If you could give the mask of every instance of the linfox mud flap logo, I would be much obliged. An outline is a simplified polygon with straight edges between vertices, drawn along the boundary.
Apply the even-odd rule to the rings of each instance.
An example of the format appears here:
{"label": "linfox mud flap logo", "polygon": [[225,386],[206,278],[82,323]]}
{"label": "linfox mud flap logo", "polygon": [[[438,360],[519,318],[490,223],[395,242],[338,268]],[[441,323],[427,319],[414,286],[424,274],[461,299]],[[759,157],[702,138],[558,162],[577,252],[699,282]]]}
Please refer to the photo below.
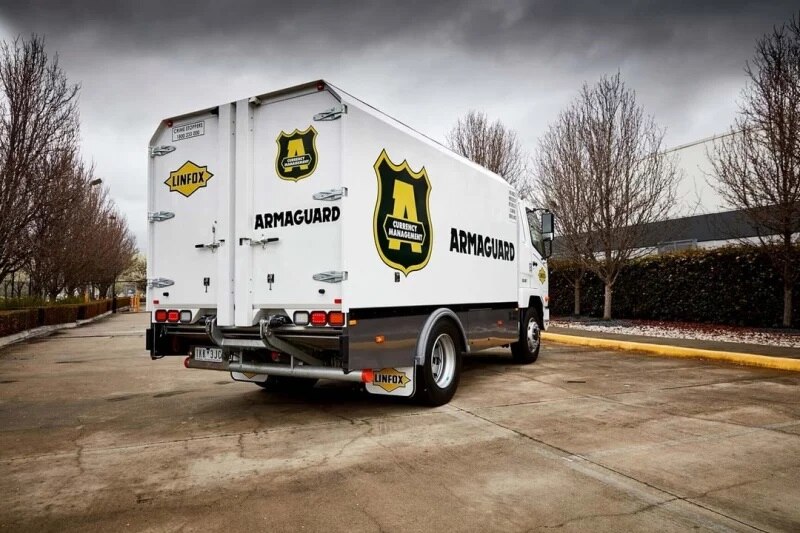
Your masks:
{"label": "linfox mud flap logo", "polygon": [[412,381],[405,373],[394,368],[385,368],[375,372],[373,376],[372,385],[380,388],[389,393],[391,393],[400,388],[404,388]]}
{"label": "linfox mud flap logo", "polygon": [[424,166],[417,172],[413,171],[405,160],[399,165],[392,162],[384,149],[374,165],[378,183],[378,191],[373,221],[373,230],[376,247],[383,262],[390,267],[399,270],[407,276],[411,272],[423,269],[429,261],[432,250],[433,233],[429,205],[430,194],[432,188]]}
{"label": "linfox mud flap logo", "polygon": [[295,182],[308,177],[314,172],[317,166],[318,158],[316,143],[317,132],[311,124],[306,130],[302,131],[295,129],[292,133],[288,134],[282,131],[276,140],[278,148],[275,164],[277,174],[282,179]]}
{"label": "linfox mud flap logo", "polygon": [[174,171],[170,172],[168,179],[164,182],[169,188],[171,192],[177,192],[188,198],[199,189],[206,187],[208,181],[215,175],[208,171],[207,166],[198,166],[190,160]]}

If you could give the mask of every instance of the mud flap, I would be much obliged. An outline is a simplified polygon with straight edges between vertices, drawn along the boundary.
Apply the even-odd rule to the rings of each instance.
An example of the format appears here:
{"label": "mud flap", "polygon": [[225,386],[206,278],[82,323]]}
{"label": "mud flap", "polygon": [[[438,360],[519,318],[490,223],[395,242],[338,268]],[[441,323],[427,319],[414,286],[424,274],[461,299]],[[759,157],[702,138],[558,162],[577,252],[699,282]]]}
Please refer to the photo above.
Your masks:
{"label": "mud flap", "polygon": [[405,397],[409,397],[413,395],[415,390],[415,376],[416,366],[409,367],[387,368],[373,371],[372,380],[365,383],[366,391],[372,394]]}

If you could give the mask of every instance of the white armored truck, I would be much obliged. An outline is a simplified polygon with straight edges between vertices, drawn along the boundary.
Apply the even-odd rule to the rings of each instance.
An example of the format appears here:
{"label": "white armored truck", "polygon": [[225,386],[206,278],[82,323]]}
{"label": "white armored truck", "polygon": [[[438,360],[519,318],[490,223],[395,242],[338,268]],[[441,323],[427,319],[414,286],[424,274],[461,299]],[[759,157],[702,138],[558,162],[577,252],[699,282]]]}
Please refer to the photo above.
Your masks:
{"label": "white armored truck", "polygon": [[549,321],[547,264],[553,232],[553,216],[525,204],[504,180],[322,80],[166,119],[158,126],[149,146],[147,306],[152,322],[145,339],[152,358],[185,356],[185,367],[229,372],[233,378],[269,389],[311,386],[320,378],[363,383],[368,393],[417,398],[431,406],[449,402],[459,383],[462,353],[510,344],[514,361],[531,364],[538,356],[541,332]]}

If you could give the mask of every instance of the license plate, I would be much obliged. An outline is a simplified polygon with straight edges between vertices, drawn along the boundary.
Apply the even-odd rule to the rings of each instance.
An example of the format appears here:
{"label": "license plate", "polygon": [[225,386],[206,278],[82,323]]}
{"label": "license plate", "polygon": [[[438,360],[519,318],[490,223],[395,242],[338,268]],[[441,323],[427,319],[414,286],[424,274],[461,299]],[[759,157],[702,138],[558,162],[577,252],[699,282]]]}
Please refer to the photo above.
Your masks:
{"label": "license plate", "polygon": [[221,363],[223,359],[223,352],[221,348],[195,347],[194,352],[194,358],[196,361],[200,361],[217,363]]}

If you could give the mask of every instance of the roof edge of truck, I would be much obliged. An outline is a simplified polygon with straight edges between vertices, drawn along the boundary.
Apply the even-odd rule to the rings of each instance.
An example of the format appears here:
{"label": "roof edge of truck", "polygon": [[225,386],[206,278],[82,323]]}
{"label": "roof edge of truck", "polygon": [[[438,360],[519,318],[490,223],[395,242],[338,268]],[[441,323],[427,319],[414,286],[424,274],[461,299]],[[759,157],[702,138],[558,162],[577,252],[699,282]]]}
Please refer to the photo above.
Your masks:
{"label": "roof edge of truck", "polygon": [[497,173],[493,172],[481,165],[463,156],[437,140],[414,128],[343,89],[323,80],[319,80],[332,89],[341,92],[344,97],[334,93],[337,98],[342,102],[349,104],[355,104],[362,109],[375,117],[385,121],[389,121],[396,126],[436,149],[451,156],[458,158],[461,162],[470,166],[474,169],[513,189],[511,185]]}
{"label": "roof edge of truck", "polygon": [[[271,99],[309,89],[316,88],[320,90],[318,85],[323,84],[323,88],[327,87],[334,88],[327,81],[320,79],[315,80],[269,92],[255,95],[247,98],[257,98],[261,100]],[[218,105],[207,107],[168,117],[161,120],[155,130],[149,143],[153,145],[162,128],[166,125],[165,123],[169,121],[175,122],[193,117],[200,114],[208,113],[212,113],[220,107]],[[331,91],[337,99],[342,100],[333,89]],[[242,99],[238,99],[226,103],[233,103]]]}
{"label": "roof edge of truck", "polygon": [[[341,88],[321,78],[315,80],[268,92],[248,97],[248,99],[271,100],[297,93],[314,89],[318,91],[327,89],[339,102],[354,104],[381,120],[390,121],[402,129],[435,148],[457,158],[484,174],[491,177],[513,189],[511,185],[499,175],[463,156],[440,142],[410,126]],[[167,121],[178,121],[204,113],[214,112],[220,106],[212,106],[164,119],[160,122],[154,133],[150,143],[152,145],[155,139]]]}

